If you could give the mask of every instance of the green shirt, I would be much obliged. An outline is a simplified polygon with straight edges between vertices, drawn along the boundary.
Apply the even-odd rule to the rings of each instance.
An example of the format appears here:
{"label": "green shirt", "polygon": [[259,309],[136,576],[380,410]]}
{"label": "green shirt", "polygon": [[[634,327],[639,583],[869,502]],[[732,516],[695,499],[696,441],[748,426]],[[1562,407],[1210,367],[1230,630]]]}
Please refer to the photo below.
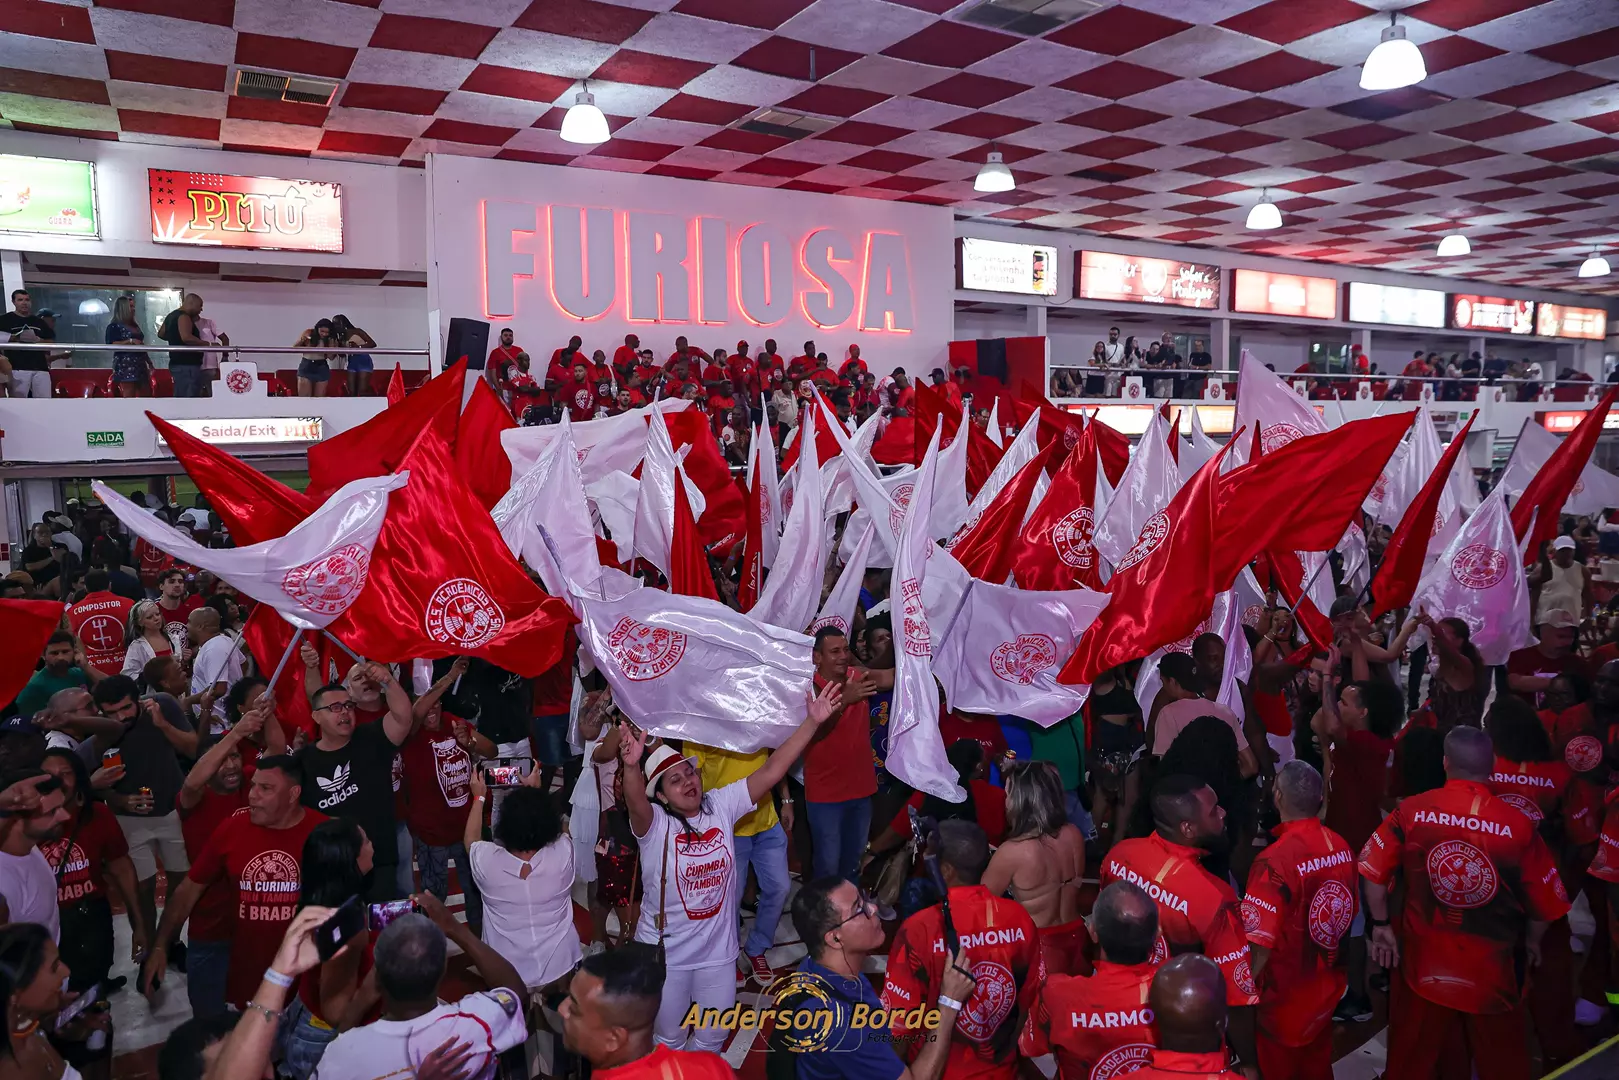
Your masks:
{"label": "green shirt", "polygon": [[1083,713],[1077,712],[1048,728],[1030,724],[1029,732],[1034,760],[1051,762],[1058,768],[1064,790],[1072,791],[1080,788],[1083,771],[1083,748],[1085,739]]}
{"label": "green shirt", "polygon": [[62,677],[55,676],[43,668],[34,674],[17,697],[18,712],[25,717],[30,717],[47,706],[52,695],[61,690],[88,686],[88,680],[83,670],[76,666],[69,668]]}

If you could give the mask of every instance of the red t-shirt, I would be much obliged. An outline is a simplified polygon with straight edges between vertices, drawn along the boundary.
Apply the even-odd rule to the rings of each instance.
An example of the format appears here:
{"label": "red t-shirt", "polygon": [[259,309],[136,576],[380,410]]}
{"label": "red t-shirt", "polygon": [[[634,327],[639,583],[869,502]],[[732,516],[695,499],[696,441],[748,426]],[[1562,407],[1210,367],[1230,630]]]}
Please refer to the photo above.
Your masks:
{"label": "red t-shirt", "polygon": [[632,369],[638,365],[638,350],[627,345],[621,345],[615,349],[612,360],[612,365],[621,376],[627,378]]}
{"label": "red t-shirt", "polygon": [[594,418],[596,405],[596,393],[594,387],[588,378],[583,382],[575,380],[570,376],[560,382],[555,398],[567,406],[572,422],[582,422]]}
{"label": "red t-shirt", "polygon": [[301,883],[300,863],[304,842],[316,825],[327,819],[325,815],[306,809],[297,824],[285,829],[268,829],[253,824],[246,809],[233,813],[209,839],[187,874],[190,879],[205,886],[218,881],[237,882],[236,922],[227,979],[227,1001],[240,1008],[250,999],[274,957],[286,928],[295,914]]}
{"label": "red t-shirt", "polygon": [[791,378],[800,377],[810,372],[816,365],[816,358],[807,354],[801,354],[788,361],[786,367],[787,375]]}
{"label": "red t-shirt", "polygon": [[1228,1068],[1229,1058],[1224,1050],[1205,1054],[1178,1052],[1155,1049],[1151,1051],[1147,1065],[1129,1074],[1135,1080],[1186,1080],[1189,1076],[1199,1080],[1243,1080],[1242,1074]]}
{"label": "red t-shirt", "polygon": [[838,375],[829,368],[818,369],[809,372],[809,376],[813,382],[825,392],[831,390],[839,385]]}
{"label": "red t-shirt", "polygon": [[163,606],[160,600],[159,607],[164,621],[162,629],[170,641],[174,653],[177,657],[185,651],[189,641],[187,622],[191,613],[204,605],[203,599],[197,595],[188,593],[174,610]]}
{"label": "red t-shirt", "polygon": [[1122,965],[1099,960],[1091,977],[1049,975],[1019,1037],[1019,1051],[1029,1059],[1055,1053],[1059,1076],[1067,1080],[1121,1076],[1146,1062],[1156,1044],[1153,1013],[1148,1004],[1150,988],[1158,964]]}
{"label": "red t-shirt", "polygon": [[87,664],[104,675],[120,674],[126,653],[125,637],[133,601],[106,591],[90,593],[67,610],[68,627],[81,643]]}
{"label": "red t-shirt", "polygon": [[567,715],[572,707],[573,675],[579,643],[575,632],[570,627],[565,633],[563,653],[558,662],[531,681],[533,715],[537,717]]}
{"label": "red t-shirt", "polygon": [[[977,824],[984,830],[990,844],[999,845],[1005,837],[1006,823],[1006,798],[1005,791],[983,780],[971,780],[968,785],[973,800]],[[898,835],[908,837],[911,833],[910,821],[907,809],[902,807],[889,824]],[[925,797],[923,792],[914,792],[905,805],[920,812]]]}
{"label": "red t-shirt", "polygon": [[1149,836],[1121,841],[1111,849],[1100,872],[1101,889],[1118,880],[1130,881],[1154,899],[1159,910],[1161,946],[1155,950],[1155,960],[1187,952],[1202,952],[1219,965],[1226,979],[1228,1004],[1241,1006],[1257,1004],[1258,997],[1250,966],[1250,955],[1238,898],[1227,882],[1215,877],[1201,865],[1199,850],[1169,842],[1155,832]]}
{"label": "red t-shirt", "polygon": [[765,392],[772,393],[786,386],[786,372],[779,356],[774,356],[768,362],[762,357],[758,367],[760,381]]}
{"label": "red t-shirt", "polygon": [[491,351],[486,363],[486,367],[493,372],[493,376],[497,381],[505,377],[507,366],[515,363],[517,357],[523,350],[515,345],[508,347],[502,347],[498,346]]}
{"label": "red t-shirt", "polygon": [[107,898],[105,874],[108,861],[129,855],[127,842],[114,813],[102,806],[93,806],[84,822],[76,830],[72,823],[65,825],[63,837],[40,847],[57,878],[59,907],[66,908],[93,897]]}
{"label": "red t-shirt", "polygon": [[863,359],[857,357],[846,359],[838,369],[839,376],[855,380],[867,373],[868,369]]}
{"label": "red t-shirt", "polygon": [[[870,797],[877,792],[876,778],[870,751],[870,698],[846,705],[836,719],[824,725],[825,733],[810,744],[803,757],[805,796],[811,802],[839,802]],[[816,694],[825,686],[825,681],[815,675],[813,684]]]}
{"label": "red t-shirt", "polygon": [[1394,740],[1382,738],[1366,730],[1349,729],[1346,738],[1331,745],[1331,786],[1325,818],[1326,826],[1344,838],[1352,851],[1358,851],[1382,821],[1381,804],[1385,796],[1390,758],[1394,747]]}
{"label": "red t-shirt", "polygon": [[[1619,724],[1604,725],[1598,721],[1589,704],[1583,703],[1572,706],[1558,715],[1553,726],[1552,740],[1573,775],[1573,781],[1568,790],[1567,802],[1571,819],[1586,819],[1588,833],[1601,823],[1604,811],[1605,794],[1612,776],[1607,763],[1611,756],[1619,755]],[[1582,842],[1576,835],[1570,834],[1571,841]],[[1583,842],[1590,842],[1590,836],[1586,834]]]}
{"label": "red t-shirt", "polygon": [[1513,762],[1497,754],[1493,771],[1486,784],[1492,793],[1521,812],[1532,821],[1553,850],[1559,850],[1566,835],[1578,843],[1587,843],[1596,838],[1598,821],[1590,806],[1568,797],[1574,781],[1570,768],[1560,759],[1545,761]]}
{"label": "red t-shirt", "polygon": [[462,839],[470,800],[471,758],[455,738],[449,718],[442,716],[440,729],[432,732],[420,726],[402,746],[396,759],[401,763],[406,799],[405,820],[412,835],[428,846],[441,847],[457,844]]}
{"label": "red t-shirt", "polygon": [[1619,884],[1619,788],[1606,799],[1597,852],[1588,870],[1591,876],[1610,883]]}
{"label": "red t-shirt", "polygon": [[650,1054],[630,1063],[610,1069],[592,1069],[593,1080],[734,1080],[735,1074],[724,1058],[712,1053],[697,1051],[675,1051],[662,1044],[657,1044]]}
{"label": "red t-shirt", "polygon": [[[957,1080],[974,1077],[1012,1077],[1017,1067],[1018,1018],[1032,1010],[1046,975],[1036,929],[1027,911],[1016,901],[992,895],[986,887],[976,885],[949,889],[952,923],[977,979],[973,992],[958,1015],[943,1074]],[[882,1005],[888,1010],[909,1010],[934,1004],[947,957],[940,906],[934,906],[914,914],[902,924],[889,951]],[[890,1032],[897,1040],[910,1033],[904,1022],[904,1011],[895,1011]],[[903,1043],[915,1051],[920,1041],[906,1038]]]}
{"label": "red t-shirt", "polygon": [[1406,798],[1385,821],[1360,853],[1360,873],[1374,883],[1388,885],[1397,871],[1404,871],[1405,898],[1400,919],[1401,972],[1412,991],[1445,1008],[1473,1014],[1505,1013],[1517,1007],[1522,989],[1516,969],[1516,953],[1528,920],[1554,921],[1569,911],[1568,899],[1549,849],[1525,817],[1478,782],[1451,779],[1441,788]]}
{"label": "red t-shirt", "polygon": [[[1590,679],[1590,668],[1586,661],[1576,653],[1572,652],[1562,657],[1554,658],[1545,656],[1537,645],[1513,651],[1509,656],[1506,666],[1508,675],[1553,677],[1572,672],[1584,679]],[[1539,708],[1543,703],[1543,691],[1514,691],[1515,696]]]}
{"label": "red t-shirt", "polygon": [[[247,773],[244,761],[244,777],[241,786],[232,793],[221,793],[206,787],[199,803],[189,811],[179,807],[178,796],[175,804],[179,812],[182,834],[189,861],[195,864],[211,836],[237,811],[247,806]],[[189,935],[193,940],[222,941],[230,939],[234,928],[237,890],[229,881],[219,880],[208,885],[194,907],[189,920]]]}
{"label": "red t-shirt", "polygon": [[756,400],[759,394],[760,386],[757,367],[753,359],[732,355],[728,366],[733,392],[741,394],[751,401]]}
{"label": "red t-shirt", "polygon": [[1282,823],[1275,831],[1276,841],[1260,852],[1250,871],[1242,912],[1247,941],[1272,951],[1260,978],[1259,1028],[1274,1041],[1285,1046],[1308,1046],[1332,1023],[1332,1015],[1347,986],[1346,956],[1340,945],[1356,916],[1359,884],[1354,851],[1336,834],[1314,817]]}
{"label": "red t-shirt", "polygon": [[961,739],[971,739],[981,744],[985,762],[995,764],[1010,750],[998,720],[988,717],[972,716],[955,711],[941,712],[940,731],[946,749]]}
{"label": "red t-shirt", "polygon": [[135,560],[141,585],[149,589],[156,588],[159,573],[175,565],[175,559],[142,538],[137,538],[134,545],[133,556]]}

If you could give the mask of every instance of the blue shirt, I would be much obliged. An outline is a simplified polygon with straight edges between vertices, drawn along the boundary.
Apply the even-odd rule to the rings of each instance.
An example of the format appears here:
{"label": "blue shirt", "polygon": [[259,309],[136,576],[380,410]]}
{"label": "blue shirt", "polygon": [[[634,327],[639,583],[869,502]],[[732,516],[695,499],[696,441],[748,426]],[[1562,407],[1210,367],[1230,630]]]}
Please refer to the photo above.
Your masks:
{"label": "blue shirt", "polygon": [[879,790],[887,790],[895,781],[885,766],[889,750],[889,722],[893,690],[874,693],[870,699],[870,739],[874,767]]}
{"label": "blue shirt", "polygon": [[[796,1054],[797,1074],[800,1080],[898,1080],[906,1066],[887,1039],[888,1029],[850,1028],[853,1004],[863,1002],[874,1010],[882,1008],[880,995],[863,975],[852,979],[823,967],[807,956],[798,970],[818,976],[832,990],[829,995],[834,1017],[825,1050]],[[824,1012],[826,1007],[807,999],[799,1008]]]}

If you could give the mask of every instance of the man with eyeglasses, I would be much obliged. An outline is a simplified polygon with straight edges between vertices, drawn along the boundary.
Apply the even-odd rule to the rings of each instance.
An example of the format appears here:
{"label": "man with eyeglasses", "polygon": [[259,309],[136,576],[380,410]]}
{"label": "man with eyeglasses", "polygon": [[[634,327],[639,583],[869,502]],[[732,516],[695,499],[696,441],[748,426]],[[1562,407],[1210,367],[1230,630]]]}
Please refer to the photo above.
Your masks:
{"label": "man with eyeglasses", "polygon": [[799,968],[789,990],[778,997],[776,1007],[833,1013],[825,1038],[813,1049],[799,1050],[796,1060],[798,1080],[938,1080],[947,1059],[958,1012],[972,995],[975,981],[966,951],[961,949],[944,971],[937,998],[922,1004],[941,1011],[937,1031],[923,1034],[920,1051],[909,1067],[897,1052],[886,1027],[857,1026],[852,1022],[856,1006],[864,1004],[866,1016],[884,1009],[881,997],[863,973],[866,958],[882,948],[884,937],[877,900],[842,877],[825,876],[802,888],[793,901],[792,916],[794,925],[810,952]]}
{"label": "man with eyeglasses", "polygon": [[398,749],[413,731],[412,708],[408,695],[383,664],[365,664],[364,678],[380,687],[389,712],[376,723],[356,725],[356,705],[345,686],[333,683],[320,688],[311,695],[312,713],[319,737],[299,753],[303,805],[330,816],[359,824],[373,843],[375,864],[369,889],[369,901],[379,902],[401,898],[392,766]]}

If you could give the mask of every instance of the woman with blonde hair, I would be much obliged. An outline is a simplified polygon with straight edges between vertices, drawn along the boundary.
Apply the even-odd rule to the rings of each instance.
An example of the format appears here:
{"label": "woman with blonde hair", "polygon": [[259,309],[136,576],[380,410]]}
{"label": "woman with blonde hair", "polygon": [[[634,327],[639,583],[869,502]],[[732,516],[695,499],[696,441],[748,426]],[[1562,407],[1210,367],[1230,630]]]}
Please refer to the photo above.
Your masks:
{"label": "woman with blonde hair", "polygon": [[[152,364],[149,354],[143,351],[115,351],[113,355],[113,382],[119,397],[135,397],[140,389],[150,385]],[[144,335],[136,317],[133,296],[123,295],[115,300],[111,318],[105,330],[104,339],[107,344],[120,344],[125,342],[144,344]]]}
{"label": "woman with blonde hair", "polygon": [[126,655],[121,674],[139,680],[147,664],[153,659],[172,655],[173,646],[164,630],[165,619],[160,605],[156,601],[144,600],[133,605],[126,631]]}
{"label": "woman with blonde hair", "polygon": [[983,876],[983,885],[994,895],[1007,895],[1024,905],[1038,929],[1047,973],[1087,976],[1091,971],[1083,953],[1088,936],[1078,904],[1085,865],[1085,844],[1080,830],[1068,820],[1060,775],[1055,765],[1045,761],[1014,762],[1002,768],[1006,793],[1007,839],[995,852]]}

